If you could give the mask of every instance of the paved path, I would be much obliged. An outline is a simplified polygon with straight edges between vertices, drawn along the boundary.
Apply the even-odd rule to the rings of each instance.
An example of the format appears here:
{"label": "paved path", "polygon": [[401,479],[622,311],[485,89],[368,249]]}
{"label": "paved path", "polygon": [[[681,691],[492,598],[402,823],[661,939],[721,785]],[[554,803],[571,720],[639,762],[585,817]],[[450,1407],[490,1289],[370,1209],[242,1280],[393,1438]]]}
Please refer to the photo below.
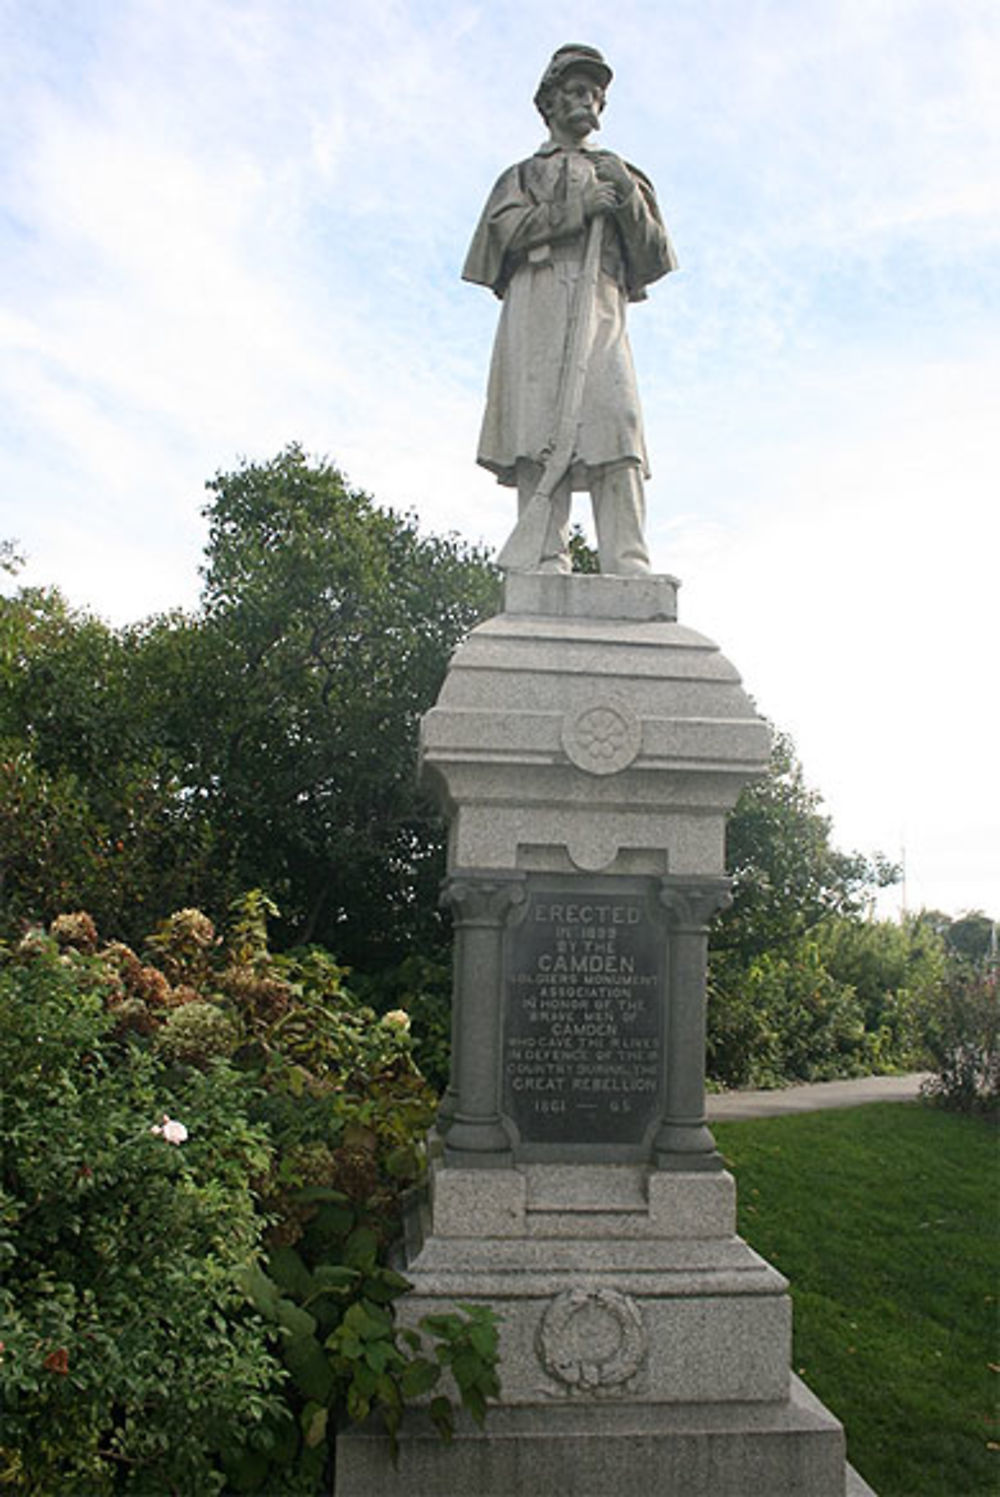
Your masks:
{"label": "paved path", "polygon": [[930,1073],[914,1073],[900,1076],[868,1076],[855,1079],[797,1085],[782,1089],[759,1091],[741,1091],[706,1095],[708,1120],[740,1120],[855,1106],[871,1102],[916,1100],[922,1083]]}

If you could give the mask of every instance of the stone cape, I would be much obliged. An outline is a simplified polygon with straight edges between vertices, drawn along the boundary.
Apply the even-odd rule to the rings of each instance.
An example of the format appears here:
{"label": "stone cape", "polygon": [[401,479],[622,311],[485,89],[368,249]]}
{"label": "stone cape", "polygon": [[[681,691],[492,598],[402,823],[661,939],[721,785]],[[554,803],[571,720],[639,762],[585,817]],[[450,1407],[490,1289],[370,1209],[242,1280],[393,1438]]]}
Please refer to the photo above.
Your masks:
{"label": "stone cape", "polygon": [[[517,459],[541,460],[552,441],[575,289],[583,263],[585,233],[580,188],[593,172],[594,149],[564,150],[549,142],[532,157],[503,173],[490,195],[468,253],[462,278],[491,288],[504,302],[494,346],[477,460],[506,484],[514,485]],[[629,197],[605,222],[594,331],[580,411],[578,445],[571,477],[575,487],[587,487],[586,470],[626,462],[635,463],[649,476],[639,399],[625,321],[626,301],[643,299],[646,286],[678,266],[649,181],[636,168],[622,162],[635,187]]]}

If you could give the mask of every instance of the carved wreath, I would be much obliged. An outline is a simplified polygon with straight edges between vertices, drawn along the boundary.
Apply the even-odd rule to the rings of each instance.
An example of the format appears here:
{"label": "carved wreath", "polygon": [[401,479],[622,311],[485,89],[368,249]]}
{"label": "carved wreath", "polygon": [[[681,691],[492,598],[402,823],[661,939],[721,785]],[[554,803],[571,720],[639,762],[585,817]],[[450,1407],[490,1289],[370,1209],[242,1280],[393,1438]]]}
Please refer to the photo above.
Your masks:
{"label": "carved wreath", "polygon": [[559,1294],[547,1307],[539,1324],[536,1343],[539,1360],[548,1372],[572,1391],[580,1393],[615,1389],[633,1377],[643,1362],[647,1348],[646,1334],[639,1308],[631,1298],[611,1289],[584,1290],[576,1289]]}

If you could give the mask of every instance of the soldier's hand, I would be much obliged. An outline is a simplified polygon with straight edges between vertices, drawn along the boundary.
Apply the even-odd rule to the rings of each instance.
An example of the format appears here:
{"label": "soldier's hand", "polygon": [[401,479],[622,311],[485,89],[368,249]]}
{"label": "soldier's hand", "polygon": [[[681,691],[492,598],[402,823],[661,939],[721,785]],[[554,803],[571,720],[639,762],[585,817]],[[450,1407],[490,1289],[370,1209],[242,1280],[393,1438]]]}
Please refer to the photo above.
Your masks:
{"label": "soldier's hand", "polygon": [[612,212],[617,205],[618,198],[615,186],[611,183],[597,178],[583,189],[583,209],[585,218],[589,219],[599,215]]}
{"label": "soldier's hand", "polygon": [[618,204],[624,202],[634,188],[633,180],[621,160],[611,153],[601,153],[594,158],[594,167],[599,181],[614,188]]}

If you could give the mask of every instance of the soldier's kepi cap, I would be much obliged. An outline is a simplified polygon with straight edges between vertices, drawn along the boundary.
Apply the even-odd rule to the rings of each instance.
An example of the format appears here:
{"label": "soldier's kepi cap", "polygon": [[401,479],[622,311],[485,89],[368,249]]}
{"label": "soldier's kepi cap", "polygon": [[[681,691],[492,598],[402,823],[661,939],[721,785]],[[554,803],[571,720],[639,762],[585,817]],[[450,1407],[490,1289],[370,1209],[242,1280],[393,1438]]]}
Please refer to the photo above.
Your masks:
{"label": "soldier's kepi cap", "polygon": [[585,69],[597,75],[603,88],[607,88],[613,77],[612,70],[598,49],[584,44],[573,43],[561,46],[554,54],[544,73],[534,97],[536,108],[546,91],[559,81],[571,69]]}

